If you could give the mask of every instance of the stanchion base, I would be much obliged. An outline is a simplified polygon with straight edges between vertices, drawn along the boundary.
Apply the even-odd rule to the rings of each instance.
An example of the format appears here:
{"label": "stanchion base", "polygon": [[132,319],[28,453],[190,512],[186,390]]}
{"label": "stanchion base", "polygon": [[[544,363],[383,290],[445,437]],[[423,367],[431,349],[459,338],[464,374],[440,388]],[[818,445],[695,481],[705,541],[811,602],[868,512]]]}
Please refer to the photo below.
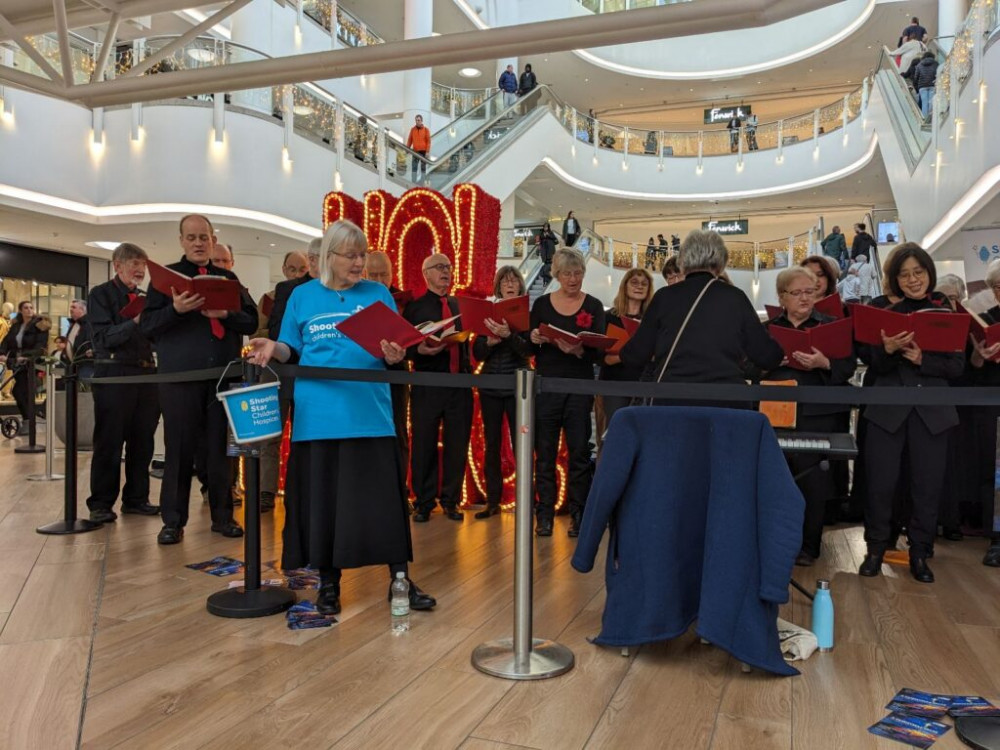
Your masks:
{"label": "stanchion base", "polygon": [[39,445],[37,444],[34,446],[27,445],[14,448],[14,453],[19,454],[31,454],[44,453],[46,449],[44,445]]}
{"label": "stanchion base", "polygon": [[60,474],[33,474],[26,477],[27,481],[55,481],[64,479],[64,475]]}
{"label": "stanchion base", "polygon": [[472,663],[475,668],[492,676],[515,680],[537,680],[558,676],[567,672],[573,668],[575,660],[573,652],[555,641],[533,638],[532,647],[525,664],[518,664],[515,658],[512,637],[480,644],[472,653]]}
{"label": "stanchion base", "polygon": [[264,586],[258,590],[248,591],[241,587],[219,591],[209,596],[207,600],[207,610],[213,615],[231,618],[251,618],[267,616],[284,612],[297,602],[297,597],[293,591],[280,587]]}
{"label": "stanchion base", "polygon": [[77,519],[73,521],[61,520],[47,525],[36,528],[36,532],[41,534],[56,535],[67,535],[87,532],[96,530],[103,527],[102,523],[91,521],[88,519]]}

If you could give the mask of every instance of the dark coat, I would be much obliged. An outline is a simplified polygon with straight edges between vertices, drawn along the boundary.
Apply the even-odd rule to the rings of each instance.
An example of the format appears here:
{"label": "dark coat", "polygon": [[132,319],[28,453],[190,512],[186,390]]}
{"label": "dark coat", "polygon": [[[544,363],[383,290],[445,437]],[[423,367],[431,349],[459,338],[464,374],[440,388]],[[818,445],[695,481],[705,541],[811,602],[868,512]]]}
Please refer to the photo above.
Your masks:
{"label": "dark coat", "polygon": [[533,90],[537,85],[537,80],[534,72],[525,70],[521,75],[519,81],[518,93],[520,96],[524,96]]}
{"label": "dark coat", "polygon": [[674,638],[684,633],[695,619],[699,635],[746,663],[780,675],[799,674],[782,659],[777,630],[778,605],[787,602],[792,565],[801,545],[804,500],[791,475],[767,418],[757,412],[693,407],[630,407],[617,411],[610,424],[585,511],[572,565],[581,572],[591,571],[605,528],[611,527],[605,571],[607,594],[601,632],[594,642],[614,646],[628,646]]}
{"label": "dark coat", "polygon": [[935,87],[938,64],[937,60],[932,57],[928,58],[920,58],[914,69],[912,76],[913,87],[918,91],[924,88],[931,88]]}
{"label": "dark coat", "polygon": [[[9,356],[19,356],[25,353],[37,350],[44,350],[48,339],[48,332],[38,329],[37,324],[43,319],[37,315],[25,325],[20,316],[13,321],[7,334],[0,345],[0,352]],[[17,342],[17,336],[23,327],[25,328],[20,347]]]}
{"label": "dark coat", "polygon": [[[129,303],[129,290],[117,277],[93,288],[88,297],[88,318],[92,332],[95,356],[100,363],[96,365],[96,375],[105,376],[147,374],[151,371],[154,362],[151,342],[140,332],[138,322],[121,317],[120,311]],[[107,360],[115,360],[115,364],[109,364]]]}

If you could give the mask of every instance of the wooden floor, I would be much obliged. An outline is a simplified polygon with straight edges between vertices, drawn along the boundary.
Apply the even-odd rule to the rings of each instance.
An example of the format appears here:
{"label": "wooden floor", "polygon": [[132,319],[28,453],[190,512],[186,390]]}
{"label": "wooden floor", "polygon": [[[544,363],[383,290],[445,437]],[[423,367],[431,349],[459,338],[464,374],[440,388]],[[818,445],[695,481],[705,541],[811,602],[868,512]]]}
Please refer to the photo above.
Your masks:
{"label": "wooden floor", "polygon": [[[794,679],[743,673],[728,654],[701,643],[692,635],[635,650],[628,659],[586,641],[598,632],[604,597],[602,574],[579,575],[568,564],[574,547],[560,518],[555,537],[536,543],[535,635],[557,639],[576,653],[576,668],[557,680],[517,683],[487,677],[472,669],[469,656],[477,643],[511,634],[513,516],[455,523],[435,514],[429,524],[414,525],[416,558],[412,577],[440,601],[433,613],[414,613],[411,632],[397,637],[389,631],[386,569],[365,569],[345,574],[341,622],[331,629],[289,631],[282,616],[245,621],[214,618],[205,611],[205,598],[228,582],[183,566],[221,554],[242,558],[242,542],[208,533],[208,512],[197,498],[184,543],[170,548],[155,545],[159,519],[130,516],[93,533],[67,537],[38,536],[34,527],[61,517],[62,484],[24,482],[24,475],[43,470],[42,456],[14,455],[12,441],[3,441],[0,452],[0,605],[1,747],[22,749],[95,748],[464,748],[478,750],[513,748],[846,749],[903,747],[866,733],[894,692],[902,687],[1000,697],[1000,571],[982,567],[983,540],[940,544],[933,564],[938,584],[917,585],[902,568],[889,567],[879,579],[861,579],[854,573],[864,550],[857,527],[828,531],[821,565],[795,573],[810,588],[818,576],[832,577],[838,645],[832,654],[815,654]],[[264,561],[280,555],[279,514],[264,522]],[[808,626],[808,604],[796,594],[783,615]],[[81,455],[81,508],[90,463]],[[951,732],[935,748],[963,747]]]}

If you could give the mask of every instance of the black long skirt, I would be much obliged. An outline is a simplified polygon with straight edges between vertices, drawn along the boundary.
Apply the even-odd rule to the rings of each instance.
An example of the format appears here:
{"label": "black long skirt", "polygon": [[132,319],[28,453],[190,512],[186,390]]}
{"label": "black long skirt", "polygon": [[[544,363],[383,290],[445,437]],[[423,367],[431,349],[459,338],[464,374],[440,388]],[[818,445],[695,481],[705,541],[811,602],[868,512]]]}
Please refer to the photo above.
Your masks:
{"label": "black long skirt", "polygon": [[402,493],[402,466],[395,436],[389,437],[292,442],[287,474],[282,564],[283,569],[294,569],[310,565],[319,569],[348,568],[413,561],[407,502]]}

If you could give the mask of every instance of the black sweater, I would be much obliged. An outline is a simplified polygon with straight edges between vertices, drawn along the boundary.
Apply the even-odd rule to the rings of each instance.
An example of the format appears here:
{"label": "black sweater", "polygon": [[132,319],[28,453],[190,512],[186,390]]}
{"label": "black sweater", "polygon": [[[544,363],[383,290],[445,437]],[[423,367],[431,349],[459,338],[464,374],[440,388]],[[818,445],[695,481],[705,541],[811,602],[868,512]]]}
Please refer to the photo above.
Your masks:
{"label": "black sweater", "polygon": [[[745,379],[743,365],[744,358],[761,369],[770,370],[779,366],[784,356],[781,346],[768,335],[747,296],[739,289],[717,280],[705,293],[678,342],[674,355],[662,380],[670,382],[744,383]],[[644,368],[652,361],[657,376],[688,312],[702,290],[714,278],[708,271],[689,274],[681,283],[659,289],[654,296],[637,332],[620,352],[624,364]]]}
{"label": "black sweater", "polygon": [[[221,340],[212,335],[210,319],[202,315],[200,309],[183,314],[176,312],[171,298],[150,287],[146,306],[140,317],[140,331],[152,341],[158,356],[158,368],[161,373],[167,373],[218,367],[240,358],[243,336],[252,334],[257,330],[258,320],[257,308],[246,289],[241,290],[241,310],[231,312],[220,321],[226,333]],[[197,276],[199,266],[186,259],[180,261],[167,267],[189,277]],[[210,274],[238,281],[237,276],[230,271],[208,264]]]}
{"label": "black sweater", "polygon": [[[405,308],[402,315],[407,321],[416,326],[429,321],[439,321],[448,317],[443,314],[441,299],[446,299],[452,316],[459,314],[458,304],[454,297],[443,297],[428,290],[424,295],[411,301]],[[450,346],[435,355],[420,354],[417,346],[408,348],[407,356],[413,363],[415,372],[437,372],[446,373],[450,372]],[[470,371],[467,343],[457,344],[460,356],[459,372],[466,373]],[[455,330],[461,330],[460,319],[455,326]]]}
{"label": "black sweater", "polygon": [[[558,313],[552,305],[550,293],[537,298],[531,310],[530,319],[531,330],[537,329],[542,322],[574,334],[585,331],[601,334],[606,332],[606,318],[602,303],[595,297],[585,294],[581,307],[571,315],[567,316]],[[583,357],[563,353],[555,343],[533,347],[536,354],[536,370],[543,376],[566,378],[594,379],[594,365],[603,358],[603,353],[591,348],[585,348]]]}
{"label": "black sweater", "polygon": [[[93,337],[94,356],[98,362],[95,372],[96,376],[113,376],[149,373],[154,361],[151,343],[141,332],[137,323],[132,318],[123,318],[119,313],[129,302],[129,290],[117,277],[93,288],[88,298],[88,317]],[[102,361],[115,360],[115,364],[103,364]]]}
{"label": "black sweater", "polygon": [[[529,366],[529,362],[534,350],[525,333],[512,332],[508,338],[502,339],[494,346],[489,346],[486,336],[477,335],[473,344],[473,355],[476,360],[484,363],[480,374],[487,375],[512,374],[518,370]],[[480,389],[481,395],[498,396],[511,395],[514,389],[495,390],[491,389]]]}

